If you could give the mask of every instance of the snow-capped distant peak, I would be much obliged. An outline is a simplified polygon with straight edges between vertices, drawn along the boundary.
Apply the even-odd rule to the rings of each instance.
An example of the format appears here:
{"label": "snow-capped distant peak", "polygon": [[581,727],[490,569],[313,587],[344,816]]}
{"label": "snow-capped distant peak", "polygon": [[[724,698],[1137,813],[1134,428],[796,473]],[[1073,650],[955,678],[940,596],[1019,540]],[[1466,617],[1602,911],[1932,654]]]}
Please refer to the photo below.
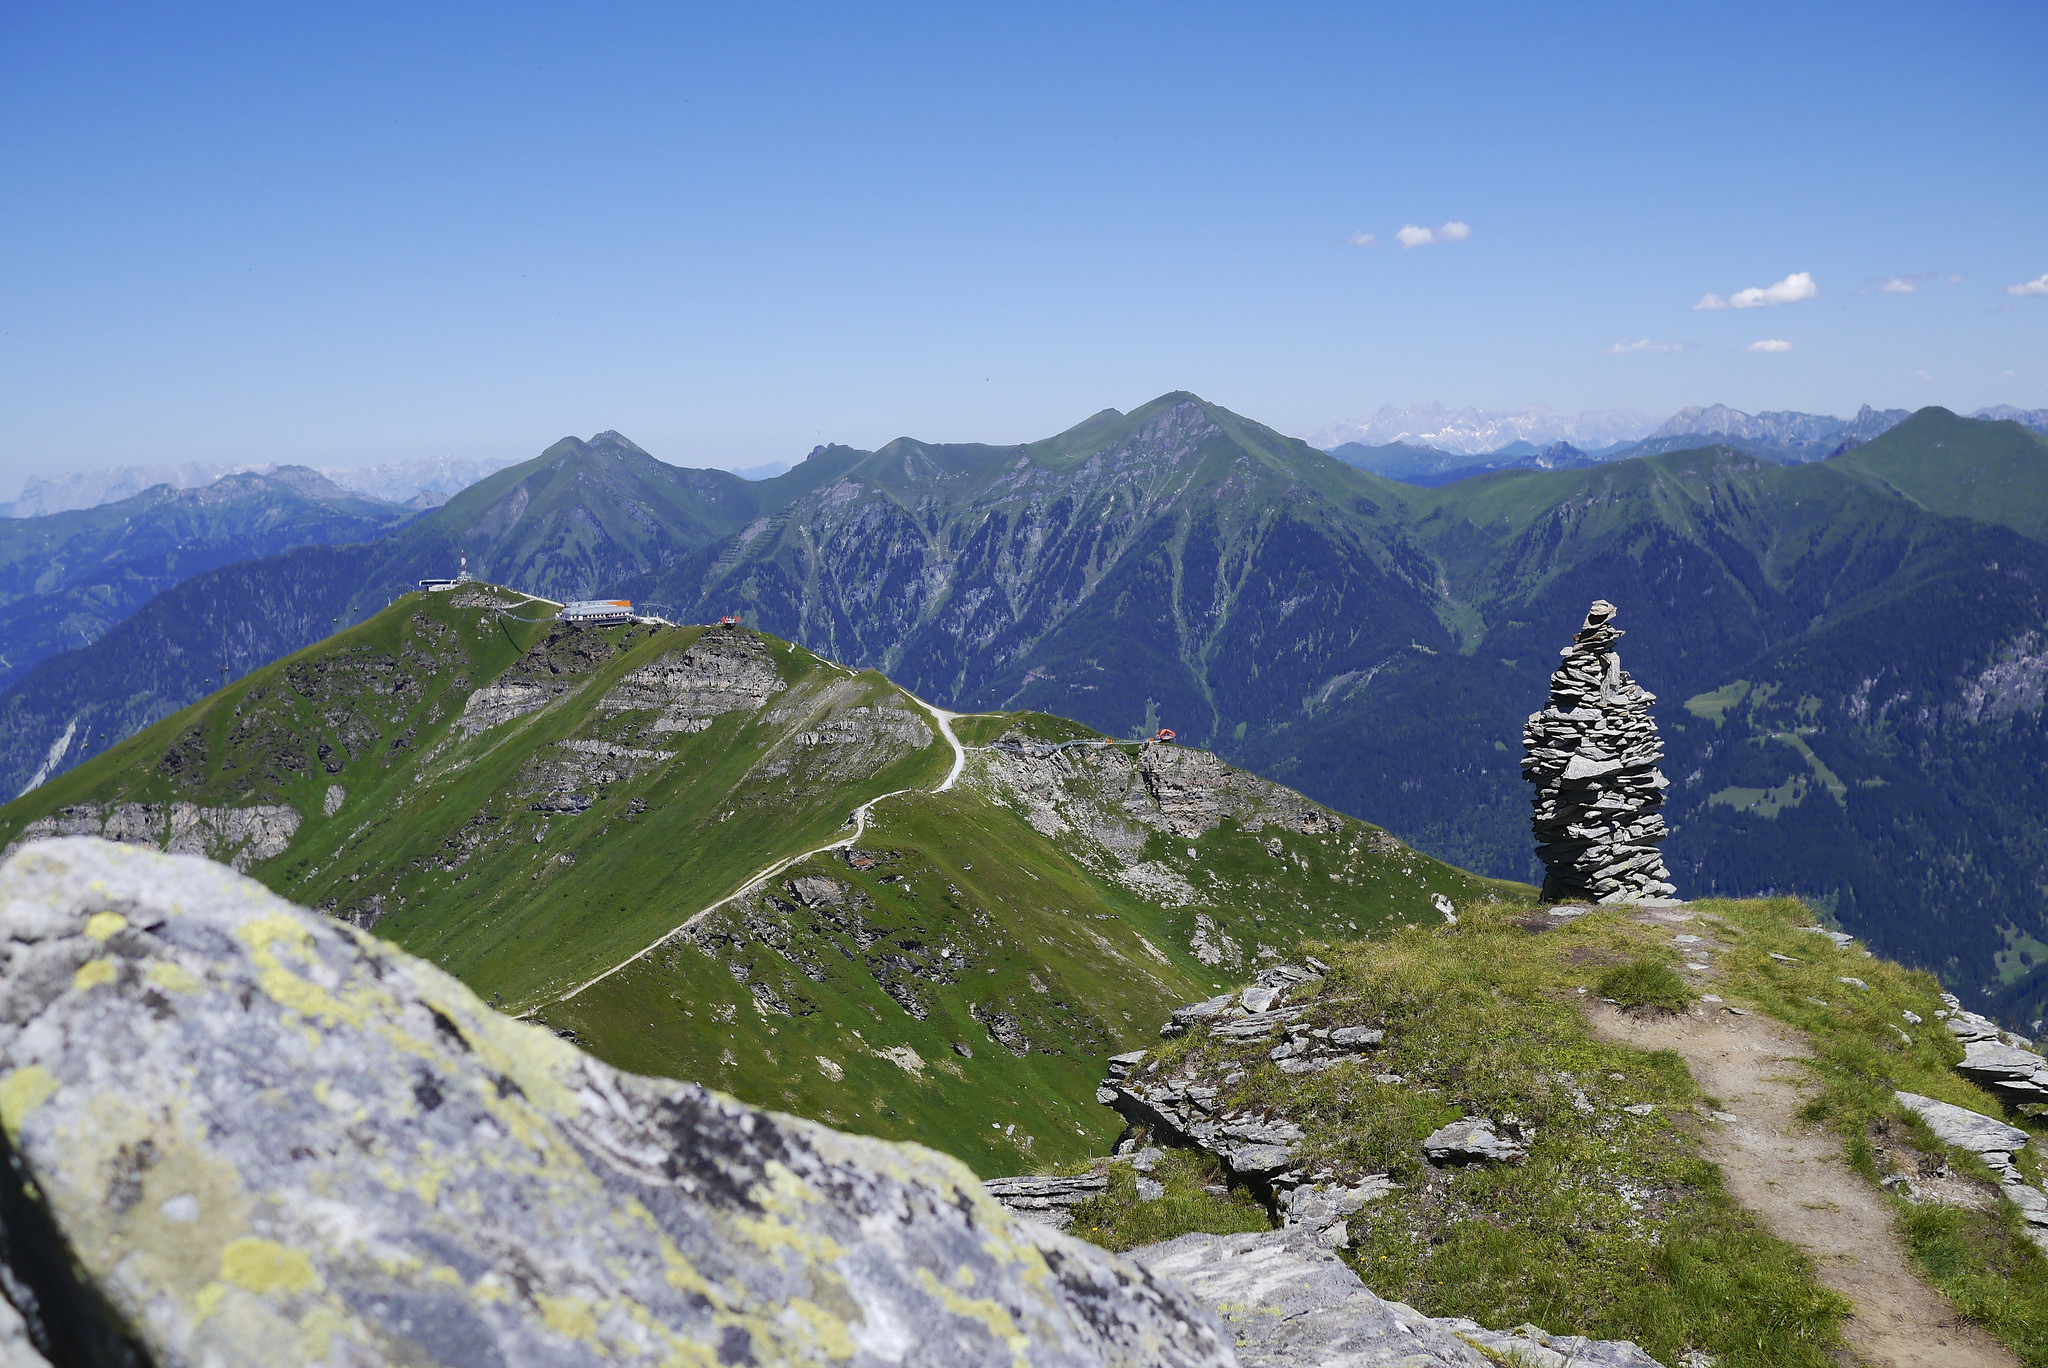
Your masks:
{"label": "snow-capped distant peak", "polygon": [[1562,441],[1581,447],[1596,448],[1641,439],[1659,425],[1656,416],[1625,409],[1585,411],[1574,417],[1562,416],[1545,403],[1514,410],[1448,409],[1439,402],[1415,406],[1385,405],[1370,418],[1337,423],[1308,436],[1309,443],[1327,449],[1352,441],[1373,446],[1399,442],[1468,454],[1490,453],[1519,440],[1541,447]]}

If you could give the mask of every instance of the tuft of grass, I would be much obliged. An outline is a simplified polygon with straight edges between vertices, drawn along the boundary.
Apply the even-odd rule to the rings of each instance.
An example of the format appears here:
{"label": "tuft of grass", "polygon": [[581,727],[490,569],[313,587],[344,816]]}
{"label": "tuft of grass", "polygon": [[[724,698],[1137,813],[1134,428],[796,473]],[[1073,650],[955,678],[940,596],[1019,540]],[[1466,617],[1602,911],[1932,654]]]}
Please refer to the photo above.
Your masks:
{"label": "tuft of grass", "polygon": [[1243,1189],[1222,1191],[1226,1180],[1218,1160],[1204,1153],[1172,1150],[1161,1159],[1150,1176],[1162,1184],[1165,1195],[1149,1200],[1139,1199],[1135,1171],[1127,1164],[1108,1165],[1109,1187],[1104,1194],[1076,1208],[1071,1232],[1104,1248],[1119,1252],[1197,1232],[1224,1234],[1269,1229],[1273,1225],[1264,1206]]}
{"label": "tuft of grass", "polygon": [[1672,1012],[1684,1011],[1696,998],[1685,983],[1669,966],[1654,960],[1638,958],[1610,969],[1599,978],[1597,992],[1624,1007],[1649,1006]]}

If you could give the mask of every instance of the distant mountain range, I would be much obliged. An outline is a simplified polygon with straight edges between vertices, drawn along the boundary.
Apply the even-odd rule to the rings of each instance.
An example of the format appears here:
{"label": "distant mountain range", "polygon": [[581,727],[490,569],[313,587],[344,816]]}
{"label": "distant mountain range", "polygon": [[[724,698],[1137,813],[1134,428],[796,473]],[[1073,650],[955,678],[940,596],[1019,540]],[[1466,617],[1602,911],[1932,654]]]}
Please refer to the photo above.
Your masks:
{"label": "distant mountain range", "polygon": [[227,476],[313,469],[341,489],[386,502],[430,508],[496,470],[515,463],[514,458],[469,458],[437,457],[359,467],[310,467],[269,464],[217,464],[135,465],[31,477],[13,503],[0,504],[0,517],[31,518],[118,502],[160,485],[177,490],[202,489]]}
{"label": "distant mountain range", "polygon": [[349,492],[307,467],[279,467],[264,472],[229,473],[199,488],[178,489],[164,483],[112,503],[33,518],[0,520],[0,688],[6,688],[46,658],[91,644],[153,597],[194,575],[229,564],[306,545],[357,542],[375,537],[415,516],[411,508]]}
{"label": "distant mountain range", "polygon": [[[1865,404],[1852,419],[1785,411],[1749,414],[1719,404],[1685,409],[1661,422],[1624,411],[1598,411],[1567,423],[1541,405],[1509,415],[1468,409],[1452,414],[1437,405],[1402,409],[1386,408],[1366,422],[1341,425],[1318,436],[1315,442],[1346,463],[1405,483],[1432,488],[1493,471],[1568,469],[1698,447],[1709,438],[1778,465],[1822,460],[1874,439],[1909,415],[1907,409],[1875,410]],[[1970,416],[1995,421],[2013,421],[2038,432],[2048,433],[2048,410],[2025,410],[1999,405]],[[1490,448],[1478,444],[1511,431],[1551,434],[1568,427],[1588,433],[1585,439],[1557,437],[1542,446],[1522,435]],[[1634,437],[1600,444],[1599,436],[1630,428],[1624,417],[1640,429]],[[1350,430],[1366,435],[1330,443],[1328,437]]]}
{"label": "distant mountain range", "polygon": [[[464,548],[479,573],[552,598],[619,593],[683,622],[729,613],[851,664],[877,667],[942,707],[1044,709],[1123,737],[1169,724],[1189,739],[1477,872],[1520,878],[1533,873],[1517,745],[1557,651],[1596,596],[1621,604],[1627,667],[1661,698],[1673,787],[1671,861],[1684,893],[1799,891],[1884,950],[2026,1013],[2048,990],[2018,954],[2048,956],[2048,923],[2032,891],[2048,883],[2048,727],[2042,720],[2048,634],[2048,443],[2022,426],[1926,409],[1839,457],[1785,464],[1740,450],[1734,437],[1640,459],[1492,472],[1427,491],[1376,476],[1188,394],[1169,394],[1128,414],[1109,409],[1045,441],[1001,447],[898,440],[876,451],[824,446],[787,474],[761,481],[664,465],[614,432],[560,443],[365,546],[314,547],[209,571],[157,598],[90,648],[47,660],[0,699],[0,785],[58,772],[234,678],[378,610],[419,575],[445,572]],[[1816,438],[1782,424],[1762,434],[1812,444]],[[1594,459],[1575,446],[1545,459]]]}

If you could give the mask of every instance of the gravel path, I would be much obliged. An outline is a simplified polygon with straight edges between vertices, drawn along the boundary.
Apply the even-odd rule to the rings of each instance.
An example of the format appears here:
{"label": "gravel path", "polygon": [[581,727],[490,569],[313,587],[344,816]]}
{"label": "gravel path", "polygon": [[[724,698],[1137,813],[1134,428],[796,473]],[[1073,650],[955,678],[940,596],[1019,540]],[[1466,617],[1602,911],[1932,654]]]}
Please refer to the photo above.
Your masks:
{"label": "gravel path", "polygon": [[1701,1090],[1727,1108],[1733,1120],[1710,1122],[1701,1129],[1706,1155],[1721,1168],[1730,1193],[1781,1238],[1805,1250],[1816,1263],[1818,1280],[1853,1303],[1856,1312],[1843,1326],[1844,1338],[1858,1357],[1879,1368],[2017,1368],[2018,1359],[1979,1328],[1962,1321],[1948,1301],[1919,1278],[1893,1229],[1887,1200],[1847,1164],[1833,1135],[1799,1121],[1798,1113],[1815,1088],[1799,1061],[1808,1053],[1792,1028],[1762,1018],[1702,1005],[1689,1014],[1627,1013],[1597,1001],[1588,1007],[1595,1035],[1640,1049],[1673,1051],[1685,1060]]}

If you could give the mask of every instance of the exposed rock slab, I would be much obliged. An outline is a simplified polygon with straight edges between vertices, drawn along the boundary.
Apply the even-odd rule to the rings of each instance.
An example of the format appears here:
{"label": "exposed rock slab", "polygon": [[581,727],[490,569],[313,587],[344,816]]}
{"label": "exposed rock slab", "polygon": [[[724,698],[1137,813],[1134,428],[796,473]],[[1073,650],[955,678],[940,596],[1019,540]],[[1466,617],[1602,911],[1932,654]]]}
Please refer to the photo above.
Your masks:
{"label": "exposed rock slab", "polygon": [[2031,1051],[1999,1042],[1978,1040],[1966,1044],[1964,1057],[1956,1071],[2014,1102],[2048,1102],[2048,1058]]}
{"label": "exposed rock slab", "polygon": [[[697,1086],[622,1075],[542,1031],[496,1015],[448,975],[205,862],[71,838],[33,845],[0,868],[0,1115],[22,1167],[0,1171],[12,1211],[46,1210],[97,1292],[156,1364],[391,1363],[608,1365],[686,1362],[978,1364],[1228,1364],[1229,1352],[1208,1312],[1184,1291],[1125,1260],[1009,1217],[960,1164],[919,1147],[867,1140],[745,1106]],[[10,1277],[49,1284],[63,1260],[15,1260]]]}
{"label": "exposed rock slab", "polygon": [[753,632],[709,631],[682,651],[671,651],[626,676],[600,699],[599,708],[606,713],[646,710],[656,714],[646,728],[653,734],[701,731],[713,719],[728,712],[759,710],[771,695],[786,687],[779,677],[764,640]]}
{"label": "exposed rock slab", "polygon": [[1073,1208],[1106,1192],[1109,1180],[1105,1175],[1085,1174],[1071,1177],[1051,1176],[1026,1176],[986,1180],[983,1185],[985,1191],[1014,1215],[1062,1230],[1071,1226]]}
{"label": "exposed rock slab", "polygon": [[[1633,1343],[1546,1336],[1532,1327],[1528,1334],[1489,1332],[1469,1321],[1432,1319],[1404,1304],[1380,1299],[1308,1230],[1296,1229],[1225,1236],[1193,1234],[1133,1251],[1130,1257],[1159,1276],[1176,1280],[1219,1310],[1244,1368],[1492,1368],[1494,1362],[1474,1346],[1547,1350],[1554,1358],[1529,1358],[1530,1363],[1601,1365],[1605,1368],[1661,1368]],[[1569,1357],[1552,1346],[1569,1347]]]}
{"label": "exposed rock slab", "polygon": [[1463,1165],[1475,1163],[1511,1163],[1525,1161],[1529,1155],[1519,1136],[1503,1134],[1490,1119],[1476,1117],[1467,1117],[1439,1129],[1425,1139],[1423,1148],[1430,1162],[1441,1165]]}
{"label": "exposed rock slab", "polygon": [[1894,1096],[1901,1104],[1921,1117],[1940,1141],[1974,1153],[2001,1152],[2009,1154],[2023,1148],[2030,1137],[2025,1131],[1988,1116],[1948,1103],[1905,1091],[1897,1091]]}
{"label": "exposed rock slab", "polygon": [[2029,1143],[2029,1133],[1985,1115],[1913,1093],[1898,1091],[1894,1096],[1905,1107],[1921,1117],[1942,1142],[1975,1154],[1999,1177],[2001,1194],[2018,1208],[2035,1243],[2048,1251],[2048,1195],[2028,1183],[2012,1158]]}

